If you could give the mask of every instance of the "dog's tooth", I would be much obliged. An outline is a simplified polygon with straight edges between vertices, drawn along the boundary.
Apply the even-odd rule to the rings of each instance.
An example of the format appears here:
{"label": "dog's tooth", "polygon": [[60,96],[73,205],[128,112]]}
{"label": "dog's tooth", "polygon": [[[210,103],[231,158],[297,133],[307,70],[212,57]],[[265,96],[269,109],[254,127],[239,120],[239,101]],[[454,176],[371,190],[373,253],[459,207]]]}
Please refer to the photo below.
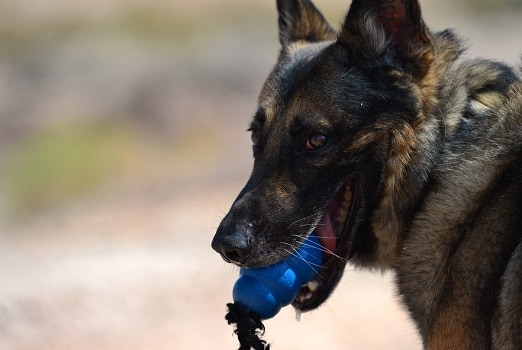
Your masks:
{"label": "dog's tooth", "polygon": [[346,190],[348,191],[345,191],[344,196],[344,200],[346,201],[350,201],[352,197],[352,192],[350,190]]}
{"label": "dog's tooth", "polygon": [[312,298],[313,294],[312,293],[308,293],[307,295],[306,293],[305,300],[310,300]]}
{"label": "dog's tooth", "polygon": [[342,208],[347,211],[351,203],[352,197],[352,193],[349,191],[347,191],[344,196],[342,203]]}
{"label": "dog's tooth", "polygon": [[352,197],[352,193],[348,188],[344,193],[343,199],[342,200],[341,205],[338,211],[337,217],[336,217],[338,225],[337,229],[339,233],[343,228],[343,226],[349,212],[349,209],[351,205]]}
{"label": "dog's tooth", "polygon": [[347,196],[345,194],[345,196],[342,203],[343,207],[344,207],[348,208],[351,203],[352,199],[351,195]]}
{"label": "dog's tooth", "polygon": [[319,282],[315,280],[311,280],[313,281],[309,281],[307,284],[308,289],[312,292],[315,292],[319,286]]}
{"label": "dog's tooth", "polygon": [[338,222],[344,221],[345,218],[348,213],[348,209],[344,206],[340,208],[338,212],[338,217],[337,215]]}

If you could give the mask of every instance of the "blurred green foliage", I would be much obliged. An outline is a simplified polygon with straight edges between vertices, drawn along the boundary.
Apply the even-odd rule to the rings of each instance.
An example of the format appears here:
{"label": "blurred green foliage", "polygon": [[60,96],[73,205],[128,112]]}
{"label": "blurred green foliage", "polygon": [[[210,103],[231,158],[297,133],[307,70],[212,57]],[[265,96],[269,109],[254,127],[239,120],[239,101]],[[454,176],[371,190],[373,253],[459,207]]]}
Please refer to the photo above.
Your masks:
{"label": "blurred green foliage", "polygon": [[60,125],[43,128],[23,143],[9,156],[4,165],[3,180],[9,202],[15,212],[24,212],[42,207],[89,190],[102,184],[112,177],[126,170],[132,163],[133,153],[137,150],[136,139],[128,129],[115,123],[90,123]]}
{"label": "blurred green foliage", "polygon": [[51,125],[40,129],[19,143],[16,148],[4,159],[0,168],[0,186],[6,201],[9,215],[15,219],[55,205],[65,203],[69,200],[92,192],[96,193],[105,186],[110,187],[122,180],[157,181],[175,181],[193,176],[200,168],[202,164],[214,161],[217,153],[221,152],[216,143],[216,133],[203,126],[196,125],[172,139],[151,139],[152,135],[145,135],[130,124],[120,121],[107,121],[97,119],[93,121]]}

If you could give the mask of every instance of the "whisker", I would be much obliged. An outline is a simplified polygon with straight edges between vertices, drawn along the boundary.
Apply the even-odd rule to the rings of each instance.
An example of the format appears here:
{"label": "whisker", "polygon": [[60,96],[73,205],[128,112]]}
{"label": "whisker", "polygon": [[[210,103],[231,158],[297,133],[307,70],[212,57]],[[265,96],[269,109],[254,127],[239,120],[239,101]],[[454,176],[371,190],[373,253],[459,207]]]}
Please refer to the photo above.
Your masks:
{"label": "whisker", "polygon": [[[319,221],[315,219],[316,215],[317,214],[313,214],[299,219],[295,221],[288,226],[288,228],[290,228],[294,225],[298,224],[300,222],[305,221],[303,220],[313,219],[313,221]],[[315,224],[301,224],[301,226],[315,226]]]}
{"label": "whisker", "polygon": [[[348,262],[348,260],[347,259],[340,256],[333,251],[323,246],[319,243],[305,241],[301,244],[304,246],[313,248],[320,249],[324,252],[329,254],[338,259],[344,262]],[[306,236],[298,235],[294,235],[294,237],[301,238],[299,239],[306,238]],[[334,237],[327,237],[330,239],[337,239]]]}
{"label": "whisker", "polygon": [[[308,265],[314,265],[318,267],[322,267],[323,266],[319,263],[314,263],[306,261],[303,256],[299,253],[297,248],[296,248],[292,245],[290,243],[282,242],[282,243],[287,245],[291,247],[294,252],[295,253],[291,253],[294,257],[298,258],[308,263],[310,264]],[[286,248],[285,250],[288,252],[289,252]]]}
{"label": "whisker", "polygon": [[348,260],[335,253],[335,252],[319,244],[311,243],[306,243],[306,242],[302,244],[305,246],[307,246],[313,248],[321,249],[322,251],[331,255],[335,258],[336,258],[344,262],[347,262]]}
{"label": "whisker", "polygon": [[294,253],[284,248],[283,247],[284,250],[297,258],[298,258],[305,262],[316,274],[321,275],[319,274],[320,268],[323,266],[320,264],[315,264],[308,261],[303,258],[301,254],[298,253],[297,249],[290,244],[285,242],[281,242],[284,243],[291,247],[294,251]]}

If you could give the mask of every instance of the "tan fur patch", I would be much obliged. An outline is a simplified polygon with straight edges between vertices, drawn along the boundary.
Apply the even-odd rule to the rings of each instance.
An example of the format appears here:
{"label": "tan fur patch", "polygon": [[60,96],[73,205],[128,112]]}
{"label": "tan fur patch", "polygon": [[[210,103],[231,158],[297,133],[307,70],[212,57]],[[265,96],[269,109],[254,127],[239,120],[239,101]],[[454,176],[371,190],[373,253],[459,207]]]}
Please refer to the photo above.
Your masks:
{"label": "tan fur patch", "polygon": [[[431,63],[433,60],[433,54],[431,51],[425,55],[425,64],[430,63],[429,67],[426,68],[426,73],[422,79],[419,83],[419,87],[422,104],[422,110],[424,116],[429,115],[433,115],[434,108],[438,105],[439,101],[438,100],[436,91],[438,83],[436,68]],[[416,121],[421,124],[424,120],[424,118],[420,118]]]}
{"label": "tan fur patch", "polygon": [[428,334],[427,349],[432,350],[445,350],[449,349],[470,350],[476,349],[472,343],[466,331],[466,324],[471,324],[468,322],[469,316],[467,313],[457,306],[454,305],[444,310],[444,311],[436,322],[431,330],[431,334]]}
{"label": "tan fur patch", "polygon": [[258,101],[259,107],[264,113],[266,117],[266,122],[270,123],[275,117],[276,113],[276,104],[275,99],[269,91],[266,91],[270,88],[265,87],[262,92],[260,96]]}
{"label": "tan fur patch", "polygon": [[378,147],[381,159],[384,159],[383,170],[381,178],[382,194],[382,200],[374,215],[373,228],[378,241],[377,266],[383,269],[391,267],[398,253],[400,242],[401,218],[398,217],[396,205],[400,196],[400,185],[404,175],[404,171],[410,160],[412,150],[415,146],[415,132],[411,125],[403,121],[383,119],[360,133],[350,148],[351,154],[359,152],[370,146]]}
{"label": "tan fur patch", "polygon": [[411,152],[415,145],[415,136],[414,131],[409,124],[404,123],[401,125],[397,125],[393,130],[389,142],[389,148],[381,180],[384,186],[383,191],[382,200],[375,214],[373,225],[374,232],[378,240],[378,261],[381,268],[387,268],[394,262],[399,250],[401,231],[401,218],[397,217],[398,216],[396,205],[400,196],[400,184],[403,178],[404,171],[410,160]]}

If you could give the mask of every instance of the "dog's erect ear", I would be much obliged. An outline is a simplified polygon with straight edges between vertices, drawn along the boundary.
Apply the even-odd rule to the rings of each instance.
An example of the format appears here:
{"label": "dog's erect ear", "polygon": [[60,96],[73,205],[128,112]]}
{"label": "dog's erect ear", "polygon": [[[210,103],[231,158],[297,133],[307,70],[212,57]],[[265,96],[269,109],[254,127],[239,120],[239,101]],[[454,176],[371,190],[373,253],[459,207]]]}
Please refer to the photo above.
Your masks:
{"label": "dog's erect ear", "polygon": [[277,0],[277,7],[279,14],[278,22],[279,24],[279,39],[284,49],[296,41],[302,41],[310,43],[336,39],[337,35],[324,17],[310,0]]}
{"label": "dog's erect ear", "polygon": [[348,49],[352,57],[368,63],[375,63],[375,60],[392,59],[394,63],[398,63],[402,68],[411,72],[414,76],[421,78],[426,74],[433,59],[433,45],[428,31],[422,19],[420,6],[417,0],[353,0],[340,33],[339,42]]}

